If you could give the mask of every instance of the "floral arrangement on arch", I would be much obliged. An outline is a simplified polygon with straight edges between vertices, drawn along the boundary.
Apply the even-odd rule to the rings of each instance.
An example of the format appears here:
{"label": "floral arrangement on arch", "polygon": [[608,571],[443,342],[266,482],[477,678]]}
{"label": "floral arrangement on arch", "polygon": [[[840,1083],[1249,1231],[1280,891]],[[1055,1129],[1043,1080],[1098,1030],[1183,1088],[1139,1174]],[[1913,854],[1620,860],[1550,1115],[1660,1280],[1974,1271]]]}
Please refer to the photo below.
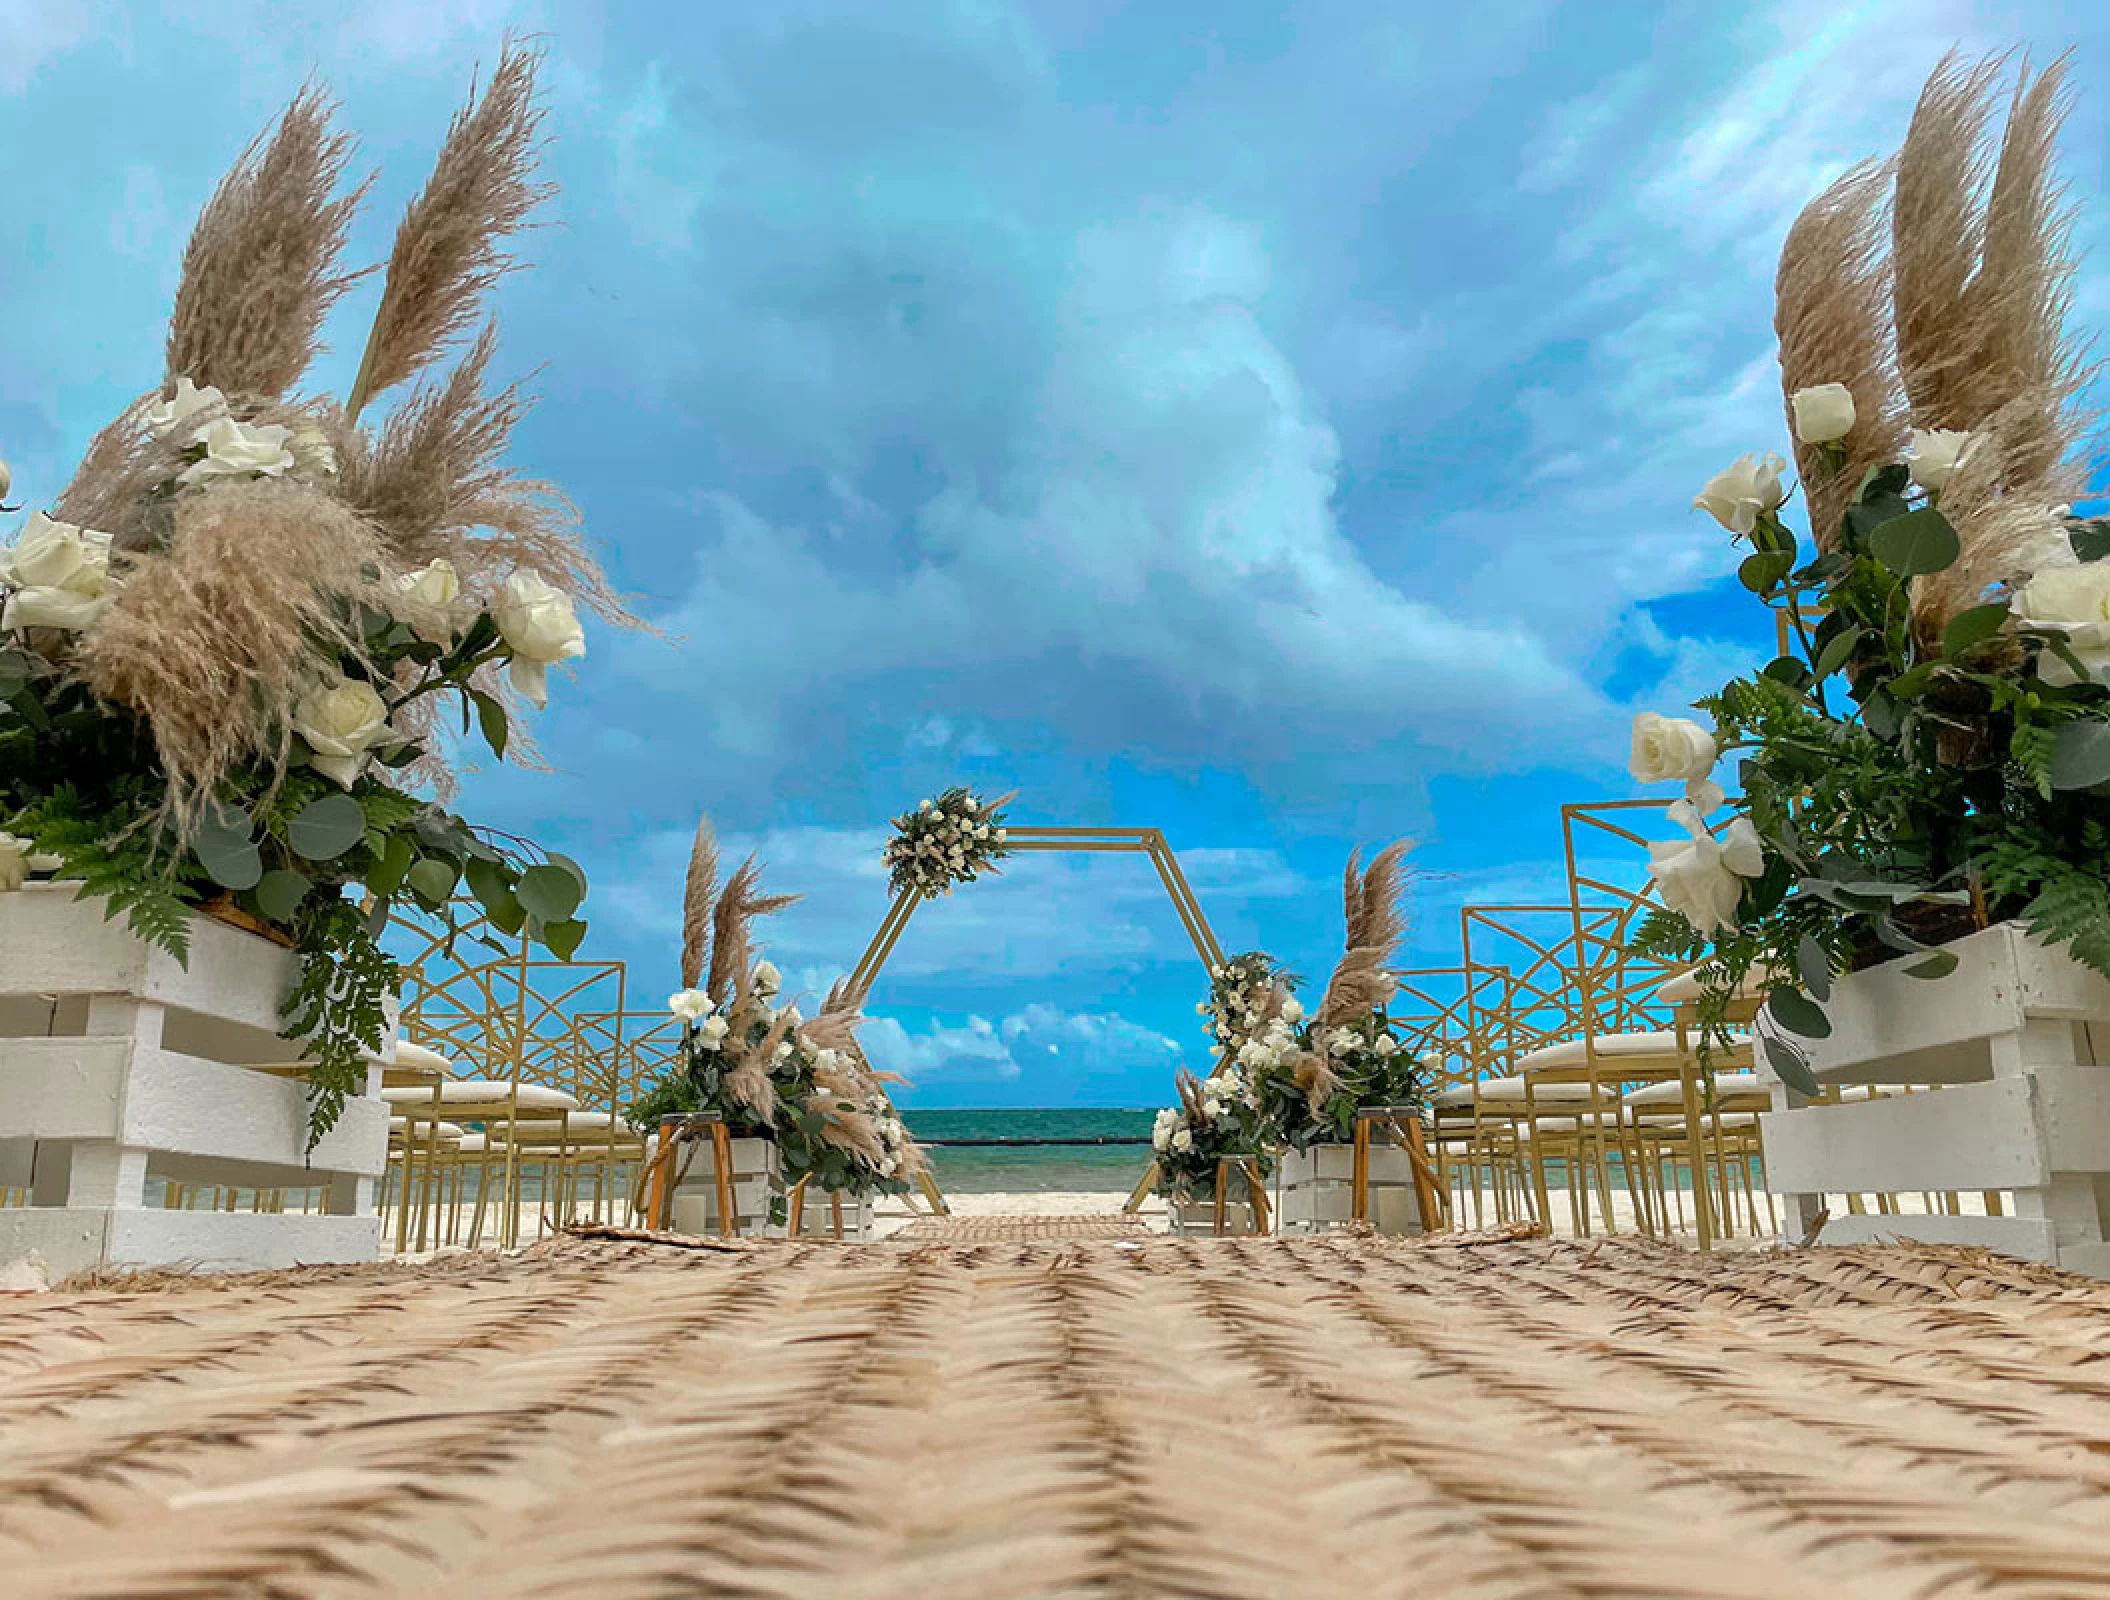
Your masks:
{"label": "floral arrangement on arch", "polygon": [[1302,1005],[1293,997],[1300,980],[1263,951],[1250,951],[1230,957],[1210,970],[1211,985],[1208,999],[1197,1003],[1196,1012],[1205,1018],[1204,1030],[1224,1055],[1253,1064],[1242,1052],[1271,1031],[1286,1040],[1289,1028],[1302,1019]]}
{"label": "floral arrangement on arch", "polygon": [[1271,1168],[1268,1133],[1253,1085],[1243,1069],[1234,1064],[1203,1080],[1182,1068],[1176,1080],[1179,1104],[1156,1113],[1152,1136],[1160,1192],[1177,1199],[1214,1191],[1219,1162],[1228,1159],[1250,1161],[1263,1178]]}
{"label": "floral arrangement on arch", "polygon": [[924,1159],[885,1090],[898,1077],[873,1071],[856,1042],[863,998],[838,982],[810,1020],[781,995],[781,975],[753,951],[752,921],[795,904],[796,896],[762,894],[759,865],[751,856],[719,887],[716,843],[707,819],[699,824],[691,854],[685,897],[681,990],[669,998],[670,1011],[684,1023],[674,1068],[624,1113],[633,1126],[648,1132],[666,1115],[718,1111],[736,1136],[767,1138],[779,1144],[787,1179],[809,1179],[822,1191],[854,1194],[905,1193],[923,1170]]}
{"label": "floral arrangement on arch", "polygon": [[[1705,1035],[1720,1044],[1728,1000],[1749,981],[1765,988],[1767,1057],[1785,1082],[1814,1092],[1804,1041],[1829,1035],[1825,1007],[1835,975],[1909,955],[1908,974],[1938,980],[1957,966],[1944,944],[1999,920],[2019,919],[2035,937],[2109,976],[2110,969],[2110,524],[2072,513],[2088,490],[2081,394],[2092,373],[2063,330],[2072,272],[2052,153],[2068,102],[2064,61],[2019,84],[1997,150],[1986,141],[2006,60],[1965,64],[1950,56],[1927,82],[1899,156],[1854,169],[1809,206],[1787,234],[1777,281],[1780,366],[1811,547],[1786,524],[1782,458],[1747,455],[1710,483],[1695,502],[1749,549],[1738,576],[1778,617],[1787,652],[1699,703],[1713,724],[1643,715],[1635,725],[1631,768],[1639,780],[1686,785],[1672,811],[1687,840],[1652,848],[1652,881],[1666,909],[1643,928],[1643,952],[1701,965]],[[1709,829],[1727,760],[1740,791],[1726,826]]]}
{"label": "floral arrangement on arch", "polygon": [[1241,1047],[1240,1059],[1251,1073],[1255,1103],[1272,1142],[1302,1151],[1315,1143],[1345,1142],[1353,1137],[1356,1112],[1363,1108],[1416,1105],[1422,1093],[1420,1069],[1383,1010],[1398,986],[1391,964],[1405,929],[1403,906],[1405,843],[1397,843],[1379,852],[1364,869],[1359,850],[1347,862],[1343,889],[1346,947],[1315,1013],[1299,1028],[1279,1007],[1258,1036]]}
{"label": "floral arrangement on arch", "polygon": [[[539,139],[534,55],[508,42],[490,81],[451,125],[432,176],[399,225],[355,382],[343,400],[299,391],[334,305],[372,270],[345,270],[341,250],[368,185],[343,186],[352,148],[319,90],[305,91],[221,183],[190,236],[167,337],[165,377],[101,432],[51,510],[33,512],[0,559],[0,889],[33,874],[76,882],[148,941],[184,960],[194,910],[247,926],[298,949],[302,974],[283,1014],[311,1061],[311,1137],[329,1128],[381,1040],[396,974],[377,937],[399,904],[442,918],[463,886],[495,925],[569,959],[583,936],[584,876],[575,863],[471,826],[440,805],[455,789],[443,735],[453,714],[499,758],[528,759],[519,708],[545,704],[547,668],[586,653],[577,607],[628,623],[559,494],[502,464],[527,402],[517,389],[488,390],[496,337],[488,323],[443,375],[493,283],[513,266],[503,247],[549,191],[532,180]],[[398,394],[376,426],[361,422]]]}
{"label": "floral arrangement on arch", "polygon": [[974,881],[982,872],[998,873],[995,862],[1010,854],[1002,809],[1016,795],[1015,790],[992,801],[982,800],[965,787],[955,786],[936,797],[923,799],[915,809],[892,820],[897,835],[888,841],[881,860],[889,872],[892,894],[916,893],[929,899],[950,895],[954,885]]}

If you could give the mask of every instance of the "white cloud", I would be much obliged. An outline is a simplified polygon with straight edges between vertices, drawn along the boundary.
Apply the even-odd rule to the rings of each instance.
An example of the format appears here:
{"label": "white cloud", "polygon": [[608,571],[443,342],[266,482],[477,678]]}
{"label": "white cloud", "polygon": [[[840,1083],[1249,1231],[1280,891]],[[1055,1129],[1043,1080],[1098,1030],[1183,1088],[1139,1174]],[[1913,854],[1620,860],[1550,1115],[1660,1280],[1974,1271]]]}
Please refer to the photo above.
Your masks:
{"label": "white cloud", "polygon": [[53,60],[86,41],[91,36],[92,9],[78,0],[0,0],[0,92],[14,93],[24,90],[46,62]]}
{"label": "white cloud", "polygon": [[1117,1014],[1067,1011],[1037,1002],[996,1021],[973,1015],[958,1023],[935,1022],[913,1031],[891,1016],[874,1015],[862,1031],[861,1039],[874,1066],[909,1079],[903,1098],[912,1101],[919,1096],[958,1099],[963,1090],[1014,1084],[1029,1088],[1037,1104],[1072,1104],[1098,1086],[1123,1080],[1162,1081],[1167,1095],[1183,1048],[1177,1041]]}

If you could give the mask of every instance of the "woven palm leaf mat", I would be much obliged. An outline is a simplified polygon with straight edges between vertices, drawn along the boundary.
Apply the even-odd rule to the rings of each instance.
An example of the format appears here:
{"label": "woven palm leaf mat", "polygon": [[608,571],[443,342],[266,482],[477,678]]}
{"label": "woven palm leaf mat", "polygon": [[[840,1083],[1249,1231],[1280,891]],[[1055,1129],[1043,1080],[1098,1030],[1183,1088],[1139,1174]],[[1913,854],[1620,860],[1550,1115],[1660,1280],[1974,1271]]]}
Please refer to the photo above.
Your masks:
{"label": "woven palm leaf mat", "polygon": [[891,1236],[891,1242],[915,1244],[966,1244],[1025,1241],[1073,1241],[1103,1239],[1142,1239],[1152,1232],[1141,1216],[1103,1213],[1079,1215],[949,1216],[926,1218],[909,1224]]}
{"label": "woven palm leaf mat", "polygon": [[2110,1289],[1957,1252],[1861,1249],[1707,1259],[1634,1243],[1531,1240],[1426,1244],[1362,1238],[679,1249],[640,1241],[567,1239],[511,1260],[452,1258],[423,1269],[323,1271],[120,1292],[57,1292],[0,1308],[0,1593],[27,1596],[851,1597],[855,1600],[1017,1600],[1044,1597],[2038,1596],[2110,1596]]}

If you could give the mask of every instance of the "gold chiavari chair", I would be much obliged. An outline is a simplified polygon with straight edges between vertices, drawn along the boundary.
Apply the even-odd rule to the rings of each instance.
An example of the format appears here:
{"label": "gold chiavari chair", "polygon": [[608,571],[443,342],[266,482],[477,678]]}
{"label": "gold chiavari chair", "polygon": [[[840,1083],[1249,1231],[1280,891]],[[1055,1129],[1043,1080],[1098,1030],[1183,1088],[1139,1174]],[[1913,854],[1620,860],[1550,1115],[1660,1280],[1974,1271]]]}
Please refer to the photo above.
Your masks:
{"label": "gold chiavari chair", "polygon": [[1550,1228],[1550,1170],[1557,1161],[1568,1186],[1571,1224],[1578,1235],[1589,1233],[1593,1186],[1600,1214],[1609,1225],[1614,1213],[1610,1175],[1613,1156],[1621,1155],[1616,1081],[1585,1046],[1574,973],[1594,941],[1601,944],[1612,913],[1592,912],[1577,920],[1570,905],[1516,904],[1461,907],[1461,947],[1468,967],[1502,973],[1492,1016],[1475,1016],[1475,1029],[1494,1045],[1489,1071],[1472,1084],[1476,1136],[1484,1140],[1506,1129],[1526,1178],[1530,1215]]}
{"label": "gold chiavari chair", "polygon": [[1494,1193],[1498,1215],[1514,1192],[1515,1152],[1484,1150],[1474,1137],[1472,1086],[1487,1056],[1473,1032],[1472,990],[1498,984],[1499,975],[1460,967],[1408,969],[1397,974],[1399,985],[1386,1010],[1409,1052],[1421,1063],[1438,1188],[1451,1197],[1447,1204],[1453,1227],[1463,1220],[1469,1204],[1475,1227],[1485,1227],[1488,1190]]}

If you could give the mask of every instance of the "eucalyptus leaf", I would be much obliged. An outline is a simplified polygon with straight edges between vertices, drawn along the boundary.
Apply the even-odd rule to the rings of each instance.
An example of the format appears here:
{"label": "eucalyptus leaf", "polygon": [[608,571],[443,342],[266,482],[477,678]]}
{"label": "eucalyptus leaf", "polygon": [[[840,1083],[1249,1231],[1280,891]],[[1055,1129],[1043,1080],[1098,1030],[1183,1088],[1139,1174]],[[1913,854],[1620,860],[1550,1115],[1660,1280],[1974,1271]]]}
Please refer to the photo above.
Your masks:
{"label": "eucalyptus leaf", "polygon": [[492,925],[509,935],[521,930],[527,913],[516,892],[511,874],[501,862],[478,855],[470,858],[466,871],[466,881],[471,892],[482,906]]}
{"label": "eucalyptus leaf", "polygon": [[1955,616],[1943,630],[1943,655],[1954,658],[1999,635],[2011,612],[2007,601],[1999,601],[1967,609]]}
{"label": "eucalyptus leaf", "polygon": [[1768,1061],[1778,1078],[1792,1090],[1807,1097],[1815,1097],[1820,1091],[1820,1087],[1804,1056],[1787,1042],[1769,1035],[1764,1040]]}
{"label": "eucalyptus leaf", "polygon": [[17,693],[28,681],[30,673],[29,662],[19,652],[11,651],[0,651],[0,699],[5,699]]}
{"label": "eucalyptus leaf", "polygon": [[1786,1030],[1805,1038],[1821,1039],[1830,1036],[1831,1026],[1822,1009],[1807,996],[1794,989],[1775,989],[1767,996],[1766,1009],[1773,1020]]}
{"label": "eucalyptus leaf", "polygon": [[480,690],[467,690],[468,699],[474,705],[481,733],[495,756],[502,759],[506,753],[510,732],[510,724],[504,706],[492,696]]}
{"label": "eucalyptus leaf", "polygon": [[1952,951],[1938,950],[1927,955],[1925,959],[1903,969],[1906,976],[1926,980],[1934,980],[1946,977],[1959,967],[1959,959]]}
{"label": "eucalyptus leaf", "polygon": [[418,861],[408,869],[405,881],[412,892],[421,902],[431,907],[443,906],[451,899],[457,881],[455,869],[444,861],[427,858]]}
{"label": "eucalyptus leaf", "polygon": [[2110,780],[2110,723],[2088,719],[2069,722],[2060,727],[2056,735],[2050,762],[2050,781],[2055,790],[2087,789]]}
{"label": "eucalyptus leaf", "polygon": [[1815,673],[1818,679],[1826,678],[1846,664],[1865,635],[1863,630],[1846,630],[1832,638],[1821,650],[1815,663]]}
{"label": "eucalyptus leaf", "polygon": [[1920,577],[1945,570],[1957,560],[1961,547],[1957,532],[1937,508],[1925,507],[1881,523],[1869,536],[1869,551],[1894,573],[1904,578]]}
{"label": "eucalyptus leaf", "polygon": [[262,916],[270,922],[283,926],[290,924],[313,886],[311,880],[299,872],[289,869],[276,869],[263,875],[253,892],[257,907]]}
{"label": "eucalyptus leaf", "polygon": [[2110,556],[2110,520],[2094,519],[2068,527],[2069,544],[2080,562],[2089,563]]}
{"label": "eucalyptus leaf", "polygon": [[1739,566],[1738,577],[1743,586],[1755,594],[1763,596],[1773,590],[1793,569],[1795,557],[1793,551],[1779,552],[1759,552],[1746,557]]}
{"label": "eucalyptus leaf", "polygon": [[560,868],[570,873],[579,884],[582,899],[587,889],[587,877],[583,868],[572,858],[556,852],[546,852],[549,866]]}
{"label": "eucalyptus leaf", "polygon": [[213,807],[202,821],[192,845],[194,855],[215,883],[237,893],[256,887],[264,875],[263,860],[254,839],[254,825],[246,814],[234,807]]}
{"label": "eucalyptus leaf", "polygon": [[573,873],[561,867],[543,865],[530,868],[522,874],[515,892],[521,904],[529,914],[546,924],[565,921],[576,911],[583,897],[582,887]]}
{"label": "eucalyptus leaf", "polygon": [[366,886],[376,895],[385,898],[398,892],[417,858],[415,846],[408,835],[395,834],[387,837],[382,845],[377,863],[366,875]]}
{"label": "eucalyptus leaf", "polygon": [[542,941],[559,960],[568,961],[574,956],[587,932],[588,924],[582,920],[570,919],[545,925],[542,932]]}
{"label": "eucalyptus leaf", "polygon": [[347,794],[331,794],[312,801],[293,817],[287,827],[287,843],[297,854],[310,861],[327,862],[340,856],[364,839],[367,824],[364,812],[357,801]]}
{"label": "eucalyptus leaf", "polygon": [[1810,994],[1821,1004],[1830,998],[1830,968],[1827,954],[1817,939],[1805,934],[1799,942],[1797,953],[1797,970]]}

